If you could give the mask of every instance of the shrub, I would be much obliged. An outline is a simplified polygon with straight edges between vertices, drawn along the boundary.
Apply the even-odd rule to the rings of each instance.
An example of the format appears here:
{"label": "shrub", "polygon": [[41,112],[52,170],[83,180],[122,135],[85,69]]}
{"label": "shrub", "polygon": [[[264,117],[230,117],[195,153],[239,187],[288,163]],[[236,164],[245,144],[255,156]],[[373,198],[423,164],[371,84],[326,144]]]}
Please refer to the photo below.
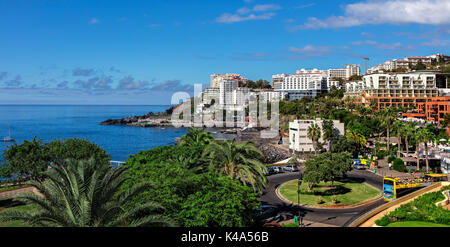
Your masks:
{"label": "shrub", "polygon": [[389,156],[387,162],[388,160],[388,164],[389,163],[393,162],[396,158],[395,156]]}
{"label": "shrub", "polygon": [[322,196],[318,197],[316,203],[319,204],[325,203],[324,202],[324,201],[322,197],[320,197]]}
{"label": "shrub", "polygon": [[406,166],[404,165],[404,161],[402,159],[398,158],[394,160],[394,162],[393,169],[397,171],[402,172],[406,170]]}
{"label": "shrub", "polygon": [[384,158],[387,154],[388,152],[384,150],[380,150],[382,151],[378,151],[376,154],[376,155],[379,160],[384,159]]}
{"label": "shrub", "polygon": [[391,220],[388,218],[390,217],[384,216],[383,217],[375,221],[375,223],[379,226],[386,226],[391,223]]}
{"label": "shrub", "polygon": [[339,203],[339,202],[336,196],[333,196],[332,198],[332,202],[335,204]]}
{"label": "shrub", "polygon": [[294,223],[289,223],[287,224],[283,224],[282,227],[298,227],[298,225]]}

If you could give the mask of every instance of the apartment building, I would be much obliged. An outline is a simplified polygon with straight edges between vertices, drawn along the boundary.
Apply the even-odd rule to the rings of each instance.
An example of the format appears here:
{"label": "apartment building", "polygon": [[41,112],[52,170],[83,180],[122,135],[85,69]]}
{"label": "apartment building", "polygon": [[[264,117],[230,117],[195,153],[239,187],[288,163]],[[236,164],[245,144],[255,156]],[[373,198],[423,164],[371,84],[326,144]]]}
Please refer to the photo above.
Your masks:
{"label": "apartment building", "polygon": [[410,112],[406,112],[402,115],[406,117],[413,117],[422,118],[430,122],[440,123],[446,113],[450,113],[448,106],[450,103],[450,93],[450,74],[436,71],[417,71],[406,73],[381,73],[371,74],[364,76],[362,81],[347,83],[345,97],[353,97],[355,103],[368,106],[373,102],[377,105],[378,110],[384,108],[392,106],[406,108],[411,107],[415,108]]}
{"label": "apartment building", "polygon": [[276,92],[286,93],[289,100],[298,100],[304,97],[314,97],[320,94],[328,91],[327,84],[330,83],[326,72],[315,69],[310,70],[303,69],[295,71],[297,73],[292,75],[282,74],[272,75],[272,83]]}
{"label": "apartment building", "polygon": [[395,59],[389,60],[378,65],[368,70],[369,73],[375,73],[381,71],[386,71],[393,70],[401,68],[409,70],[411,66],[416,66],[419,62],[423,63],[426,67],[430,67],[432,63],[432,59],[440,59],[441,57],[445,59],[445,55],[441,54],[432,54],[434,55],[426,56],[427,57],[419,56],[414,56],[406,57],[403,59]]}
{"label": "apartment building", "polygon": [[220,83],[224,81],[229,81],[231,80],[236,81],[237,85],[240,86],[246,83],[247,79],[238,74],[234,73],[228,73],[224,75],[216,74],[214,74],[210,76],[210,87],[213,88],[218,88],[220,87]]}
{"label": "apartment building", "polygon": [[274,89],[252,89],[250,94],[254,96],[259,95],[260,99],[266,101],[270,102],[275,101],[279,101],[285,98],[286,97],[286,93],[274,91]]}
{"label": "apartment building", "polygon": [[[317,124],[322,131],[323,119],[316,119],[314,120],[295,120],[289,123],[289,147],[291,151],[296,152],[314,152],[315,148],[312,141],[307,137],[308,129],[312,124]],[[345,130],[344,124],[337,120],[333,120],[334,129],[338,135],[343,135]],[[319,141],[323,143],[323,132]]]}

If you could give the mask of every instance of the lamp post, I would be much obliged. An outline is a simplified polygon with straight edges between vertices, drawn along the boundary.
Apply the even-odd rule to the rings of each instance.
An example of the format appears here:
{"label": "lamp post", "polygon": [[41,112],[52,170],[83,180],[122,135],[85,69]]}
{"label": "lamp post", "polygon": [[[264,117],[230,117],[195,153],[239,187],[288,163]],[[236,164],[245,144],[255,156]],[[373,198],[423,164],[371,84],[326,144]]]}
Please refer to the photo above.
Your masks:
{"label": "lamp post", "polygon": [[300,173],[298,180],[298,190],[297,188],[298,196],[298,216],[300,220],[300,227],[301,227],[305,226],[303,224],[303,217],[300,211],[300,200],[299,202],[300,194],[300,186],[302,182],[303,176],[303,174],[301,170]]}

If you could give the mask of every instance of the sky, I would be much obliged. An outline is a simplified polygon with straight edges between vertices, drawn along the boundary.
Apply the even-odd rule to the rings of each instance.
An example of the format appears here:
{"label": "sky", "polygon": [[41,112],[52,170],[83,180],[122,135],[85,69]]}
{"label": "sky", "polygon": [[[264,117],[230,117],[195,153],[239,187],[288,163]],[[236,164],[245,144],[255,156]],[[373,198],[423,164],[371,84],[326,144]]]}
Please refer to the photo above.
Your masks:
{"label": "sky", "polygon": [[311,0],[229,0],[225,1],[175,0],[128,1],[108,0],[0,0],[0,104],[130,104],[143,105],[170,104],[172,93],[179,92],[193,93],[193,85],[197,83],[207,87],[211,73],[238,73],[251,80],[265,79],[271,82],[271,75],[282,73],[293,74],[299,68],[341,68],[345,64],[360,64],[364,72],[364,57],[369,57],[369,68],[387,60],[409,56],[423,56],[439,53],[450,54],[450,0],[355,0],[351,1]]}

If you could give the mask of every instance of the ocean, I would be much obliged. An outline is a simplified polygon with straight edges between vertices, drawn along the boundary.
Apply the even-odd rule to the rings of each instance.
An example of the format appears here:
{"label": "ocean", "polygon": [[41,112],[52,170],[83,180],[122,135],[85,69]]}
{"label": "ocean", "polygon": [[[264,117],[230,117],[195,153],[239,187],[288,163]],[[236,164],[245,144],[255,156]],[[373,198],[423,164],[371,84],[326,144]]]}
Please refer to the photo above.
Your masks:
{"label": "ocean", "polygon": [[[184,128],[164,127],[145,128],[130,126],[108,126],[100,125],[101,122],[107,119],[117,119],[127,117],[134,115],[143,115],[151,111],[156,112],[166,111],[171,105],[135,105],[131,106],[127,105],[0,105],[0,140],[9,135],[9,127],[12,136],[19,145],[25,140],[31,140],[35,137],[41,139],[45,142],[49,142],[56,139],[63,140],[70,138],[83,138],[95,143],[104,149],[109,153],[114,161],[125,161],[130,155],[138,153],[141,150],[147,150],[159,146],[173,144],[176,137],[180,137],[188,131]],[[12,143],[0,142],[0,160],[3,161],[3,153]]]}

